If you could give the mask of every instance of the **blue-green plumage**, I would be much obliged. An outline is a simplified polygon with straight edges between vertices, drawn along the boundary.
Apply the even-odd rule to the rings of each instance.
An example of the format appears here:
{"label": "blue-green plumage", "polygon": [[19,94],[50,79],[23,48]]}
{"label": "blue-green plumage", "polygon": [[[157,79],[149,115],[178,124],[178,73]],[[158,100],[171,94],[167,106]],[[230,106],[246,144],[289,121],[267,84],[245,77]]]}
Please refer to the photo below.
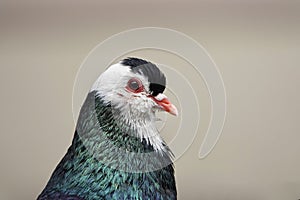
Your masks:
{"label": "blue-green plumage", "polygon": [[90,92],[81,110],[73,140],[66,154],[56,168],[45,188],[39,196],[37,200],[53,199],[60,200],[88,200],[111,199],[130,199],[134,200],[141,199],[176,199],[177,195],[175,182],[173,165],[171,159],[171,153],[165,144],[163,149],[157,151],[144,139],[139,138],[134,135],[134,131],[127,127],[117,123],[114,117],[114,113],[109,103],[105,103],[97,93],[94,91]]}

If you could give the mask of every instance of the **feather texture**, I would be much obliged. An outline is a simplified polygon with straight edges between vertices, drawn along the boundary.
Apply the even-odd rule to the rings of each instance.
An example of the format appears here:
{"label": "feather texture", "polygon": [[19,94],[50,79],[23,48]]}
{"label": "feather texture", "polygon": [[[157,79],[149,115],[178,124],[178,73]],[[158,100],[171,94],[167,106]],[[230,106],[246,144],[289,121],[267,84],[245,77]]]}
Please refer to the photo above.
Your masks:
{"label": "feather texture", "polygon": [[135,136],[132,130],[123,127],[114,120],[112,108],[110,104],[104,102],[96,92],[92,91],[88,95],[86,100],[81,110],[76,129],[72,143],[67,152],[54,171],[48,183],[45,188],[39,196],[38,200],[54,199],[55,200],[88,200],[111,199],[130,199],[134,200],[143,199],[167,199],[172,200],[177,198],[173,164],[171,158],[171,153],[166,144],[161,151],[155,151],[151,145]]}

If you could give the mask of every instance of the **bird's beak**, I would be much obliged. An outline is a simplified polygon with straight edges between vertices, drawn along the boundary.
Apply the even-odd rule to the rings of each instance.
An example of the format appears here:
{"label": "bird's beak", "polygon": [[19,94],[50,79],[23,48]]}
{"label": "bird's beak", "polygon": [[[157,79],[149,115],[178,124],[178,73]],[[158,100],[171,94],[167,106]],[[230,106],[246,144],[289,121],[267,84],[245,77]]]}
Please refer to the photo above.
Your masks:
{"label": "bird's beak", "polygon": [[157,105],[165,111],[171,114],[176,116],[178,115],[178,111],[176,107],[171,103],[167,97],[168,96],[166,96],[162,94],[158,94],[157,96],[150,96],[156,103]]}

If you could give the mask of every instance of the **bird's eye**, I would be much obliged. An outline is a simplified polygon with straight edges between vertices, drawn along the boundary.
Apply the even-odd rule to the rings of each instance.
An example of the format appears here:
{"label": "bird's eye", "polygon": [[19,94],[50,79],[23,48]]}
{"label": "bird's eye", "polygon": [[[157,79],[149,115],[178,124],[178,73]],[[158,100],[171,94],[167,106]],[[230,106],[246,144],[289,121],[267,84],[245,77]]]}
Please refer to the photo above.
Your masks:
{"label": "bird's eye", "polygon": [[131,91],[137,93],[143,91],[144,88],[143,87],[142,82],[138,79],[136,78],[132,78],[128,81],[127,86],[126,88]]}

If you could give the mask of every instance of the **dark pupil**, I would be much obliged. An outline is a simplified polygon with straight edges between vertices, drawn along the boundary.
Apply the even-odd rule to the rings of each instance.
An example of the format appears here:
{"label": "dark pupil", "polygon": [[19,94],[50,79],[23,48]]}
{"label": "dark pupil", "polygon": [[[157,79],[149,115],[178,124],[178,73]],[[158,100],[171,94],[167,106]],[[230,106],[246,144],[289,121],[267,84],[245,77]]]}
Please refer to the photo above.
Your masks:
{"label": "dark pupil", "polygon": [[130,88],[134,90],[138,90],[139,89],[139,85],[137,81],[131,81],[129,85]]}

